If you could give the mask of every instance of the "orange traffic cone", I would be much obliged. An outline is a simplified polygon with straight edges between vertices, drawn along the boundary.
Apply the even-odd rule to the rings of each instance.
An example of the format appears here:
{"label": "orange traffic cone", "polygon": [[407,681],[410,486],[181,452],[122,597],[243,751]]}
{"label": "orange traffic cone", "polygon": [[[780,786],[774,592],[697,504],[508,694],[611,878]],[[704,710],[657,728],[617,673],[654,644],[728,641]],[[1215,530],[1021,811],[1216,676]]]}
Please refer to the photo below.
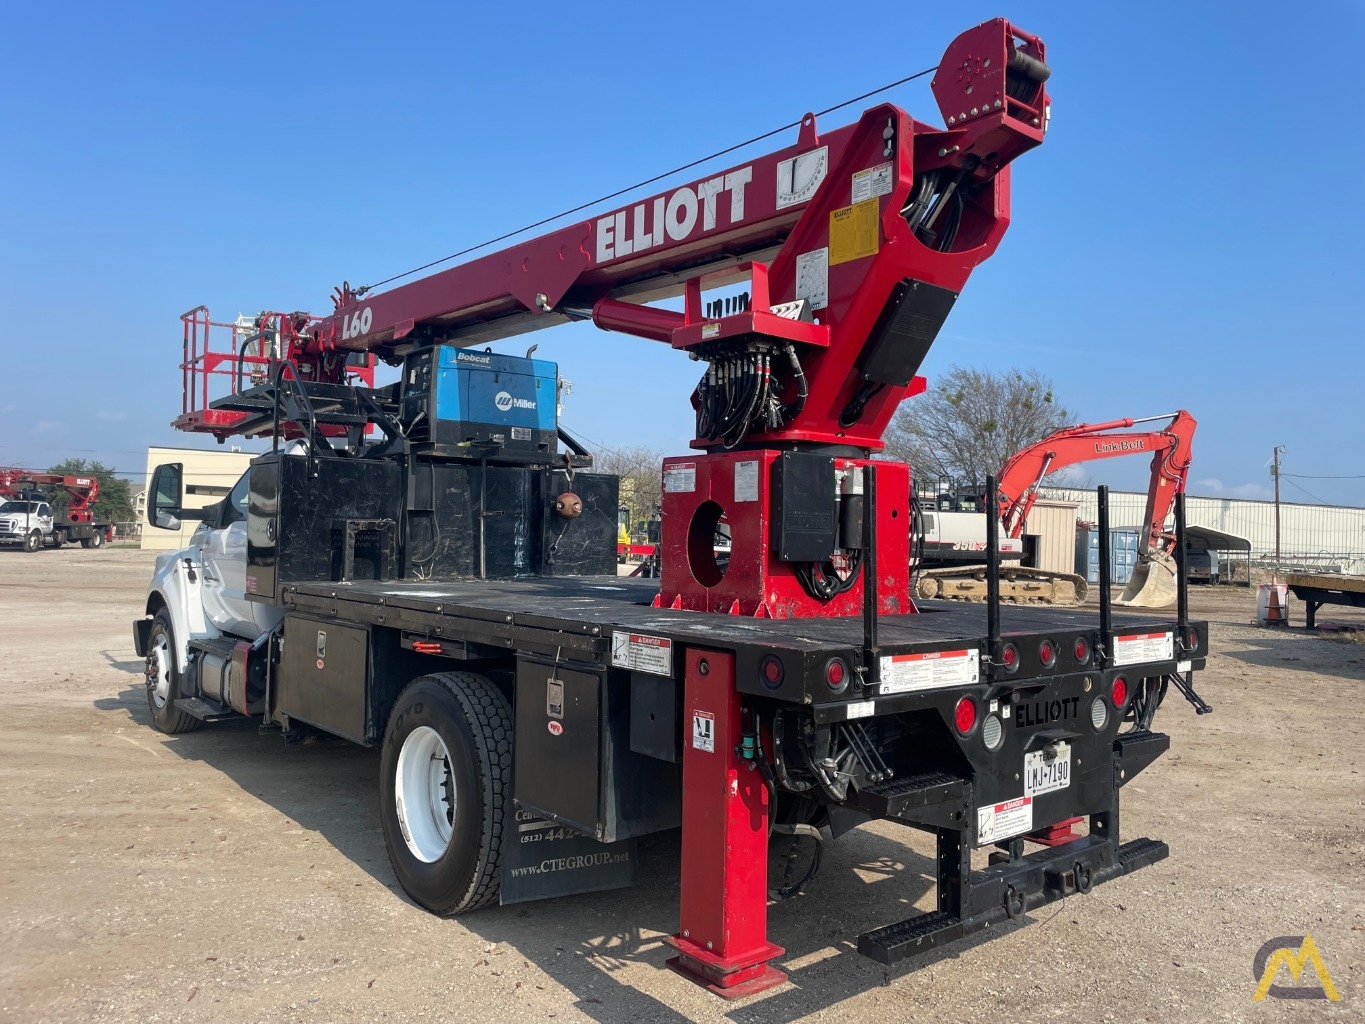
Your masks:
{"label": "orange traffic cone", "polygon": [[1268,625],[1284,625],[1287,621],[1286,610],[1280,601],[1280,588],[1273,585],[1270,591],[1266,619]]}

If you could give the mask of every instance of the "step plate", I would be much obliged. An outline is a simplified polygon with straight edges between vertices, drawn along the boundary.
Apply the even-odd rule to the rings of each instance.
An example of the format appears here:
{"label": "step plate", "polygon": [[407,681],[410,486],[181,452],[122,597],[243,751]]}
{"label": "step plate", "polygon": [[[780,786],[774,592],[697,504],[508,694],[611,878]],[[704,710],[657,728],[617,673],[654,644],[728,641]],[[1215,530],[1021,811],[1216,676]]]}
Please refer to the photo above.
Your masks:
{"label": "step plate", "polygon": [[[1128,841],[1115,851],[1106,843],[1095,843],[1088,837],[1080,837],[1072,842],[1032,854],[1018,862],[994,865],[990,870],[972,873],[975,898],[992,892],[991,880],[1001,892],[1012,888],[1023,900],[1021,909],[1014,911],[1017,918],[1076,891],[1073,872],[1078,861],[1089,867],[1096,886],[1169,857],[1169,847],[1162,841],[1143,838]],[[921,914],[861,935],[858,944],[859,953],[888,966],[918,956],[1007,919],[1004,903],[982,907],[978,901],[976,915],[961,919],[942,911]]]}
{"label": "step plate", "polygon": [[231,719],[240,717],[237,713],[218,704],[198,698],[180,698],[175,701],[176,708],[204,722],[213,722]]}

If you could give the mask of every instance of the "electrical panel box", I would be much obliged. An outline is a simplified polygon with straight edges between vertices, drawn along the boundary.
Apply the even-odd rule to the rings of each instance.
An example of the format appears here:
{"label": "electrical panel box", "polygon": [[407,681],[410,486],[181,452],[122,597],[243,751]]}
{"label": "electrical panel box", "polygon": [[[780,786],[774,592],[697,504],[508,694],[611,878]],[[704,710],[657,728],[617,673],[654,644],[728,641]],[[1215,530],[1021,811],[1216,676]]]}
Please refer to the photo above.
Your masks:
{"label": "electrical panel box", "polygon": [[407,356],[401,390],[401,416],[411,442],[432,444],[440,454],[513,461],[542,460],[548,462],[557,449],[557,365],[552,362],[441,345],[414,351]]}
{"label": "electrical panel box", "polygon": [[833,457],[811,453],[784,452],[773,462],[773,535],[776,557],[785,562],[823,562],[829,559],[837,545],[836,482]]}

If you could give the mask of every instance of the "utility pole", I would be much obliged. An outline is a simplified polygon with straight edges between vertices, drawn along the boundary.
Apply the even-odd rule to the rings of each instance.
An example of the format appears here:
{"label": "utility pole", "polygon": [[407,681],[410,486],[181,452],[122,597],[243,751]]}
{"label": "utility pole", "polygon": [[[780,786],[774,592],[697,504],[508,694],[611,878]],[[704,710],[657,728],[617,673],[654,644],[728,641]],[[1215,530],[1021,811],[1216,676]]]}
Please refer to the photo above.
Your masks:
{"label": "utility pole", "polygon": [[1274,479],[1274,520],[1275,542],[1275,568],[1272,583],[1278,584],[1278,577],[1280,570],[1281,552],[1280,487],[1280,456],[1285,450],[1285,446],[1276,446],[1273,451],[1272,475]]}

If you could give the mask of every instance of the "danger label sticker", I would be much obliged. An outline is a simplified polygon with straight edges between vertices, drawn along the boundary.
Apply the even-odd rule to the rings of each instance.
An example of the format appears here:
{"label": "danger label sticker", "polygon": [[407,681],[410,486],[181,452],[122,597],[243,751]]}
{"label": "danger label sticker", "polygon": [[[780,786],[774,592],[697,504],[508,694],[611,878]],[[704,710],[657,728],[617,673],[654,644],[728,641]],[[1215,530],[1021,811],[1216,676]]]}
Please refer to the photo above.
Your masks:
{"label": "danger label sticker", "polygon": [[890,193],[892,186],[892,162],[886,162],[879,165],[856,172],[852,176],[851,201],[855,204]]}
{"label": "danger label sticker", "polygon": [[615,630],[612,634],[612,666],[667,677],[672,677],[672,663],[673,643],[670,639]]}
{"label": "danger label sticker", "polygon": [[977,809],[978,831],[977,845],[981,846],[1031,831],[1033,827],[1033,800],[1026,796]]}
{"label": "danger label sticker", "polygon": [[664,466],[663,487],[665,492],[674,493],[694,492],[696,488],[696,463],[674,463]]}
{"label": "danger label sticker", "polygon": [[708,712],[694,711],[692,718],[692,747],[703,752],[715,753],[715,721],[714,714]]}
{"label": "danger label sticker", "polygon": [[831,211],[830,224],[829,265],[836,265],[876,254],[879,247],[879,204],[875,198]]}
{"label": "danger label sticker", "polygon": [[1174,656],[1172,632],[1159,632],[1116,636],[1114,642],[1114,666],[1120,666],[1172,660]]}
{"label": "danger label sticker", "polygon": [[979,681],[980,658],[978,649],[956,650],[893,655],[881,657],[881,676],[879,693],[883,695],[903,693],[974,684]]}

